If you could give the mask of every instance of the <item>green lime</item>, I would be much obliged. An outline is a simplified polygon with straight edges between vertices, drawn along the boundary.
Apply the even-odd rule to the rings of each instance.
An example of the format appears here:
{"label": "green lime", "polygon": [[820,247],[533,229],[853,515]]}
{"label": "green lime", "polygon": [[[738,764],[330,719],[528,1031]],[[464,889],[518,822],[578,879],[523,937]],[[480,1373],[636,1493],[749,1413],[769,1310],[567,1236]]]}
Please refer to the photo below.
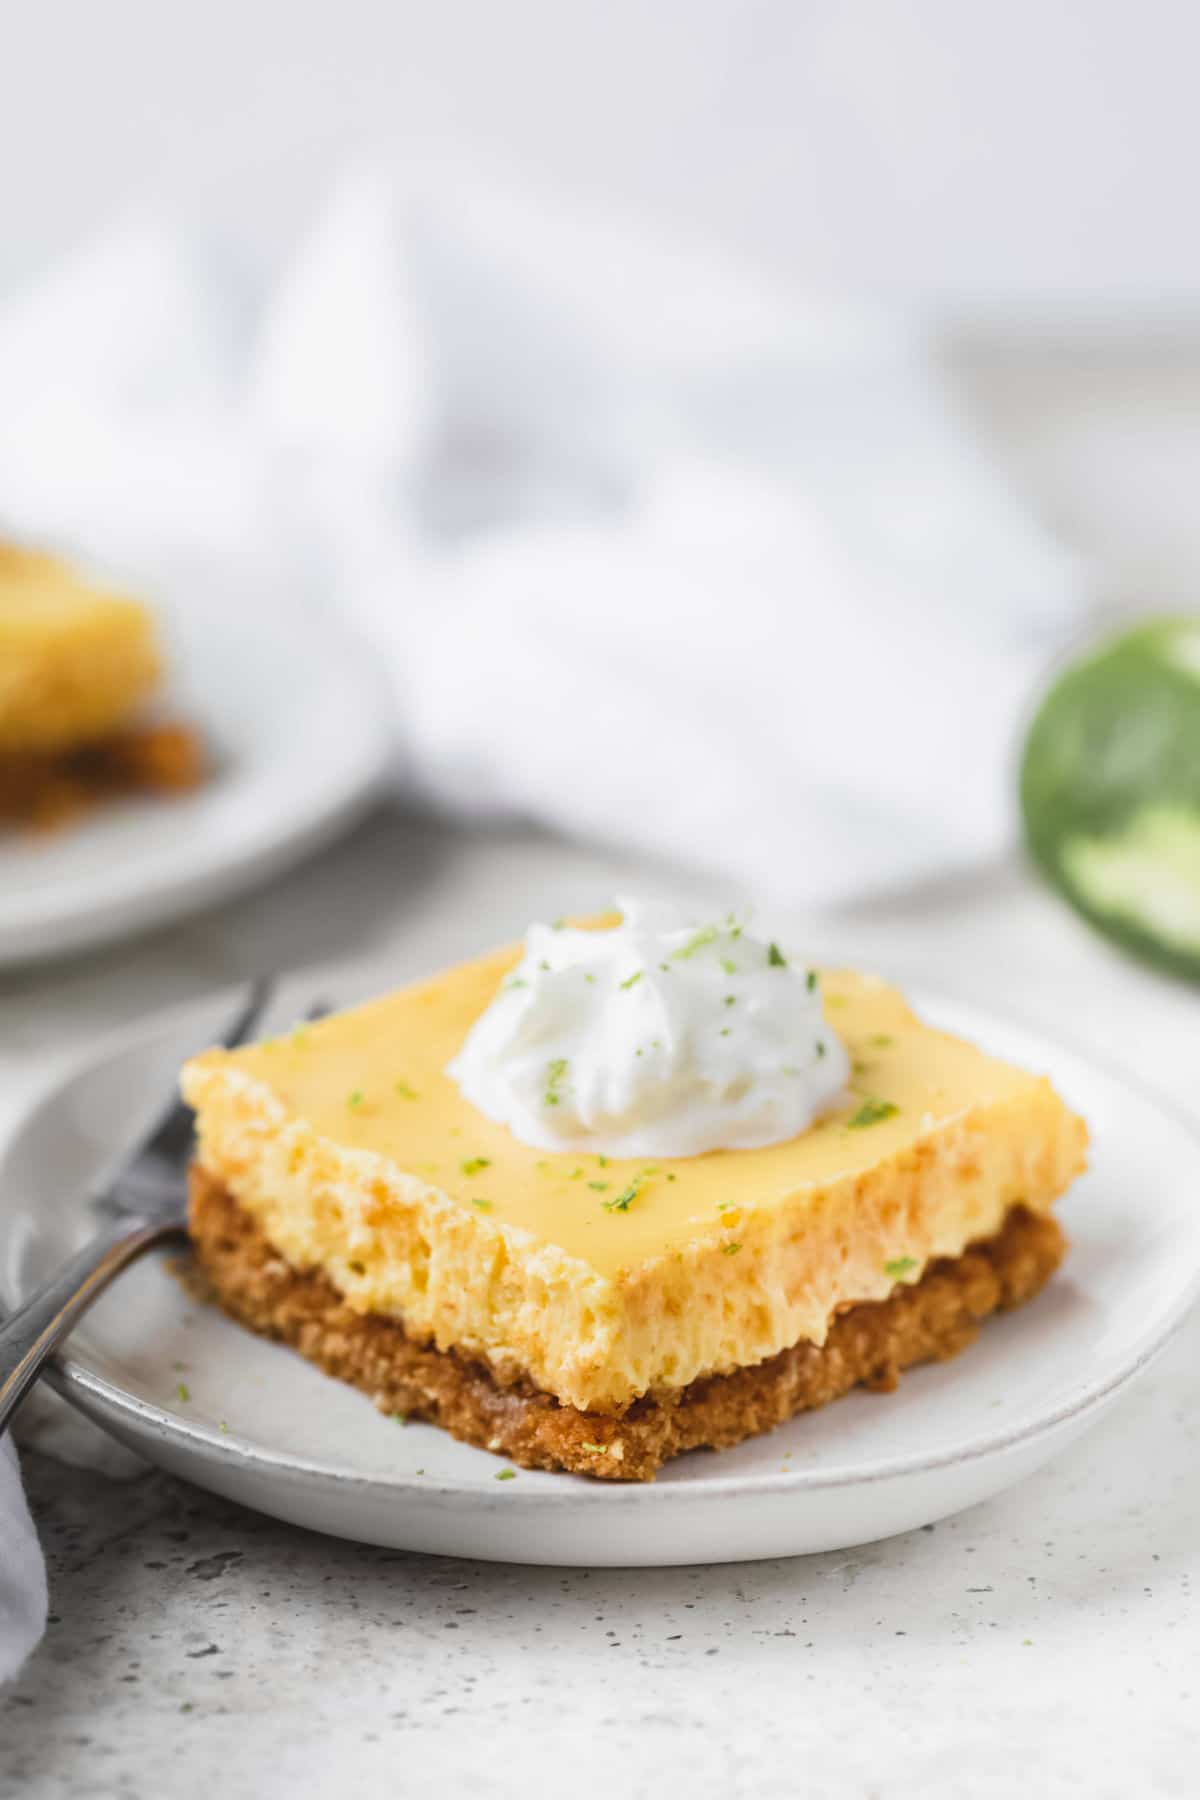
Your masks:
{"label": "green lime", "polygon": [[1027,842],[1039,866],[1081,914],[1124,947],[1181,975],[1200,980],[1200,617],[1159,619],[1124,633],[1071,667],[1046,694],[1028,735],[1019,776]]}

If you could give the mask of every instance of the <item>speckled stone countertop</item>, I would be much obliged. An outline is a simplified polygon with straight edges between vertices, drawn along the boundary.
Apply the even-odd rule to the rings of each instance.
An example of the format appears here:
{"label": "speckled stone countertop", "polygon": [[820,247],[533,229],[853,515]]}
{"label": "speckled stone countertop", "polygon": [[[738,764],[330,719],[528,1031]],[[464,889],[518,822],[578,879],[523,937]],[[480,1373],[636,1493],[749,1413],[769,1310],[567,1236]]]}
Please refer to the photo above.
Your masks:
{"label": "speckled stone countertop", "polygon": [[[50,1561],[52,1626],[23,1675],[0,1699],[0,1796],[287,1798],[311,1794],[389,1794],[749,1797],[1009,1797],[1015,1792],[1119,1800],[1196,1794],[1200,1716],[1200,1317],[1194,1317],[1149,1375],[1080,1444],[1009,1494],[931,1529],[844,1553],[756,1564],[630,1572],[543,1569],[432,1559],[338,1543],[248,1513],[151,1470],[120,1481],[26,1451],[25,1474]],[[324,958],[353,939],[387,963],[390,944],[418,942],[430,965],[522,927],[530,913],[595,905],[619,886],[704,887],[517,833],[471,839],[382,813],[295,883],[105,958],[0,980],[0,1109],[19,1109],[22,1093],[86,1035],[267,964]],[[823,955],[851,955],[903,980],[929,983],[1123,1054],[1195,1112],[1196,999],[1108,954],[1011,865],[909,899],[794,931]]]}
{"label": "speckled stone countertop", "polygon": [[890,1542],[812,1558],[654,1572],[535,1569],[410,1556],[326,1540],[245,1512],[156,1473],[122,1484],[30,1457],[29,1490],[50,1557],[53,1616],[46,1643],[8,1700],[0,1746],[5,1794],[200,1795],[217,1785],[225,1798],[321,1793],[576,1794],[744,1796],[1078,1794],[1089,1799],[1194,1795],[1200,1709],[1197,1518],[1200,1513],[1200,1318],[1146,1383],[1076,1450],[1004,1498]]}

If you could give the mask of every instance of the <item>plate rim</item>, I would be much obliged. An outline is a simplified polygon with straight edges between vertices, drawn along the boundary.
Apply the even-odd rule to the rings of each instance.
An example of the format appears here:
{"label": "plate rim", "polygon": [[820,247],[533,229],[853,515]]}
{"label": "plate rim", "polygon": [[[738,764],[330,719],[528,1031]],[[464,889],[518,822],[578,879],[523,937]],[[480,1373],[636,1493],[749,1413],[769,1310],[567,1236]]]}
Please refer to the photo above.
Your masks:
{"label": "plate rim", "polygon": [[[304,801],[277,820],[270,817],[253,841],[240,841],[219,865],[157,872],[148,888],[138,874],[143,865],[134,858],[124,890],[110,890],[55,904],[44,883],[31,891],[24,913],[0,914],[0,970],[37,966],[167,927],[256,887],[321,847],[368,808],[382,792],[395,741],[387,677],[362,633],[327,609],[311,607],[302,616],[314,635],[317,660],[355,693],[354,717],[361,729],[332,781],[318,790],[304,790]],[[264,604],[260,617],[289,645],[285,615],[276,607]],[[162,822],[169,832],[187,816],[167,812]],[[220,631],[220,607],[212,615],[215,631]]]}
{"label": "plate rim", "polygon": [[[519,1504],[637,1507],[694,1504],[752,1490],[757,1495],[816,1493],[918,1477],[1014,1451],[1043,1439],[1073,1423],[1080,1426],[1155,1362],[1200,1297],[1200,1254],[1165,1309],[1116,1365],[1056,1405],[1017,1424],[998,1424],[948,1448],[900,1453],[870,1465],[803,1468],[757,1473],[714,1474],[694,1483],[615,1482],[577,1478],[513,1490]],[[232,1431],[222,1432],[138,1397],[71,1357],[68,1351],[53,1360],[44,1377],[65,1400],[102,1425],[126,1426],[178,1444],[189,1455],[231,1465],[248,1474],[302,1484],[324,1492],[372,1492],[392,1498],[433,1496],[455,1508],[478,1506],[495,1475],[465,1479],[367,1473],[267,1448]],[[1164,1115],[1188,1139],[1200,1164],[1200,1126],[1179,1103],[1113,1059],[1097,1055],[1023,1020],[917,983],[907,990],[916,1010],[947,1028],[987,1033],[992,1026],[1043,1046],[1050,1054],[1067,1056]],[[233,988],[223,987],[151,1013],[94,1040],[30,1092],[0,1141],[0,1187],[19,1140],[38,1115],[68,1084],[146,1039],[165,1034]],[[0,1231],[6,1214],[0,1203]],[[526,1471],[554,1476],[558,1471]]]}

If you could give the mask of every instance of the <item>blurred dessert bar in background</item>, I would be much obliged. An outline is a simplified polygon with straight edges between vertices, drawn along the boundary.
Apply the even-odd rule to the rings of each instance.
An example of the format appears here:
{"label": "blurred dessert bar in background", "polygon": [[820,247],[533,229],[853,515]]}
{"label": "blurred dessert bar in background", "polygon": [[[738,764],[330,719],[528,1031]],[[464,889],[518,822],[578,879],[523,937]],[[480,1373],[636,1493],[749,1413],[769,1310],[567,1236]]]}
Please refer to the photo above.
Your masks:
{"label": "blurred dessert bar in background", "polygon": [[138,794],[174,794],[194,789],[204,777],[204,757],[200,740],[191,726],[163,718],[153,709],[164,667],[150,612],[140,602],[91,585],[65,562],[45,552],[0,542],[0,827],[56,827],[115,797]]}

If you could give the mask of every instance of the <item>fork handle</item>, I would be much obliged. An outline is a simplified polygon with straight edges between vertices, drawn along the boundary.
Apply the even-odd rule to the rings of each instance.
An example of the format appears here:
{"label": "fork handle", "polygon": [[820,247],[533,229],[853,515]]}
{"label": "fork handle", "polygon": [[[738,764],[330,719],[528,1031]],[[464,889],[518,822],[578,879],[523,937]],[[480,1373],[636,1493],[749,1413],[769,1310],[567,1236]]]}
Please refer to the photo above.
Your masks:
{"label": "fork handle", "polygon": [[111,1282],[128,1265],[157,1243],[183,1232],[181,1224],[123,1220],[98,1233],[0,1326],[0,1435],[4,1432],[17,1408],[64,1337]]}

